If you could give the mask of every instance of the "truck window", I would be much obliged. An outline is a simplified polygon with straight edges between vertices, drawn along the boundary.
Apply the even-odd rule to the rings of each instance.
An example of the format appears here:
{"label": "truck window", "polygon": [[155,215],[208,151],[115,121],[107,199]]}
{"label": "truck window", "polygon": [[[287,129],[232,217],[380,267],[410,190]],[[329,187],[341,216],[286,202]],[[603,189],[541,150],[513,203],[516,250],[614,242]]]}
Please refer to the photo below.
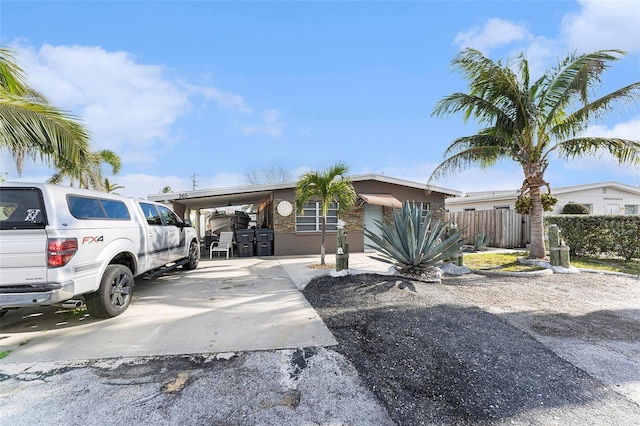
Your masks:
{"label": "truck window", "polygon": [[106,215],[98,199],[73,196],[68,196],[68,203],[71,214],[78,219],[105,219]]}
{"label": "truck window", "polygon": [[159,209],[162,217],[164,221],[165,225],[172,225],[176,226],[177,225],[181,222],[177,215],[167,207],[159,206]]}
{"label": "truck window", "polygon": [[124,202],[115,200],[100,199],[101,203],[107,215],[111,219],[130,219],[130,215],[128,210]]}
{"label": "truck window", "polygon": [[0,188],[0,229],[43,229],[46,224],[46,219],[44,205],[41,191],[36,188]]}
{"label": "truck window", "polygon": [[149,225],[162,225],[162,220],[158,211],[155,205],[146,203],[139,203],[146,219]]}
{"label": "truck window", "polygon": [[82,197],[70,195],[68,198],[69,209],[73,216],[79,219],[102,219],[125,220],[130,219],[130,215],[124,202],[116,200],[101,199],[88,197]]}

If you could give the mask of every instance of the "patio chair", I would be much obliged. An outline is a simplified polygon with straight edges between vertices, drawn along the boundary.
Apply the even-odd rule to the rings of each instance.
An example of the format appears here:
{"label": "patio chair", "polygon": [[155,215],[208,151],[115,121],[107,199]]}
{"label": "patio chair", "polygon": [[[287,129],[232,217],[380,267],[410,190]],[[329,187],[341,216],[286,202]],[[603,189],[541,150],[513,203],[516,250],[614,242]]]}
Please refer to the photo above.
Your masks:
{"label": "patio chair", "polygon": [[216,253],[225,252],[228,260],[230,252],[233,257],[233,232],[225,232],[220,233],[219,241],[215,242],[212,242],[210,248],[210,259],[212,258],[213,252],[218,252]]}

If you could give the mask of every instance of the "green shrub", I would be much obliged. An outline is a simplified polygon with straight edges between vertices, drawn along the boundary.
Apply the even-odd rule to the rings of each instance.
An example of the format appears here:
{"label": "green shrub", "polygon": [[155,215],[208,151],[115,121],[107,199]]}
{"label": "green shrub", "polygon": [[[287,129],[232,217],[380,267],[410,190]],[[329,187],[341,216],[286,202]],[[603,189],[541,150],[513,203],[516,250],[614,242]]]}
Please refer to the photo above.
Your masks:
{"label": "green shrub", "polygon": [[367,229],[363,231],[373,244],[365,244],[383,256],[375,259],[393,264],[399,272],[410,274],[420,274],[435,264],[459,254],[463,243],[462,236],[462,230],[455,230],[447,223],[433,218],[431,211],[426,211],[423,218],[422,206],[406,201],[402,208],[393,210],[392,219],[374,220],[378,227],[380,235]]}
{"label": "green shrub", "polygon": [[569,247],[572,255],[585,256],[611,255],[629,260],[640,257],[640,216],[634,215],[627,216],[615,215],[557,215],[544,217],[545,225],[557,224],[561,231],[560,237],[564,240]]}
{"label": "green shrub", "polygon": [[564,206],[562,210],[562,214],[589,214],[590,212],[588,208],[583,205],[574,203],[569,203]]}

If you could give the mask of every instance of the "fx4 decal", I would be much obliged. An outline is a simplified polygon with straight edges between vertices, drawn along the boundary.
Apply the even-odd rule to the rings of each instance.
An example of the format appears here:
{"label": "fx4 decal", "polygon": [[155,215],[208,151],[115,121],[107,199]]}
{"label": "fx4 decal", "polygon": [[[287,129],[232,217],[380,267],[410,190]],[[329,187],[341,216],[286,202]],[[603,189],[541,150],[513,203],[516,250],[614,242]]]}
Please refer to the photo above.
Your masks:
{"label": "fx4 decal", "polygon": [[102,236],[84,236],[82,239],[82,244],[90,244],[102,242],[104,241],[104,237]]}

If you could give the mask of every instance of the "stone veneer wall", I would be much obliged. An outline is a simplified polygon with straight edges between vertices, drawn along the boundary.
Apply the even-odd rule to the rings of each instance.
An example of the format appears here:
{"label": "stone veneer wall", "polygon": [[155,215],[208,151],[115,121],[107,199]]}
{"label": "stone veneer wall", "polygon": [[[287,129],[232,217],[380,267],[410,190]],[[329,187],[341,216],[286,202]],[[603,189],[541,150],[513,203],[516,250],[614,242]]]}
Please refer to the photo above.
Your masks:
{"label": "stone veneer wall", "polygon": [[286,217],[281,216],[277,211],[277,206],[283,199],[274,199],[274,201],[270,207],[272,211],[273,219],[273,228],[274,232],[281,233],[295,233],[295,205],[293,202],[294,207],[294,211],[290,215]]}
{"label": "stone veneer wall", "polygon": [[430,205],[430,209],[433,213],[433,217],[442,220],[444,220],[445,216],[445,206],[444,202],[440,203],[435,202],[431,202]]}
{"label": "stone veneer wall", "polygon": [[364,207],[357,207],[344,214],[339,218],[345,222],[345,231],[362,231],[363,227],[364,219]]}

